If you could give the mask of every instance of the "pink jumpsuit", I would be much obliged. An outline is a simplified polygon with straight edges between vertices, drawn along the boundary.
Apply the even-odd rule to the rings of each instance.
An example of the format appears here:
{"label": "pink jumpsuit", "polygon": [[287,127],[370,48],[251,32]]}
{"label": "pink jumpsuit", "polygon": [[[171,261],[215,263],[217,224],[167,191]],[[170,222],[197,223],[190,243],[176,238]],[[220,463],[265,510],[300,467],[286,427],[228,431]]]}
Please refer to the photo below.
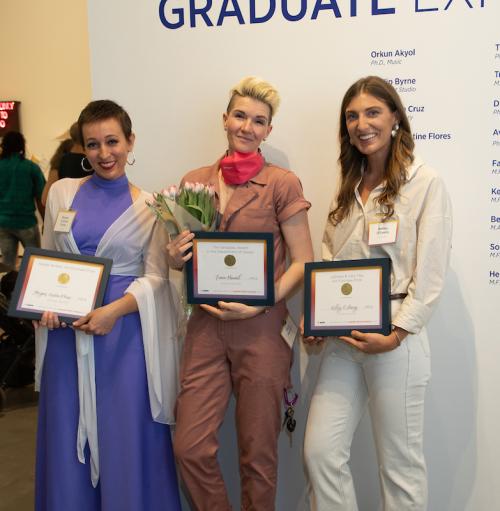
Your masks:
{"label": "pink jumpsuit", "polygon": [[[197,307],[189,322],[181,366],[181,390],[177,403],[177,421],[174,448],[182,476],[195,511],[226,511],[231,509],[217,459],[218,444],[217,433],[222,423],[231,393],[236,397],[236,424],[238,440],[241,483],[241,510],[274,511],[277,476],[277,441],[281,425],[281,402],[283,391],[289,384],[289,370],[291,362],[291,350],[279,334],[286,315],[286,304],[282,300],[264,314],[246,320],[220,321]],[[286,269],[286,246],[279,224],[299,212],[309,208],[310,204],[304,199],[300,182],[292,172],[266,164],[258,174],[247,183],[237,187],[225,209],[219,230],[241,232],[274,232],[274,246],[275,280],[279,279]],[[191,171],[182,181],[197,182],[218,186],[219,160],[214,165]]]}

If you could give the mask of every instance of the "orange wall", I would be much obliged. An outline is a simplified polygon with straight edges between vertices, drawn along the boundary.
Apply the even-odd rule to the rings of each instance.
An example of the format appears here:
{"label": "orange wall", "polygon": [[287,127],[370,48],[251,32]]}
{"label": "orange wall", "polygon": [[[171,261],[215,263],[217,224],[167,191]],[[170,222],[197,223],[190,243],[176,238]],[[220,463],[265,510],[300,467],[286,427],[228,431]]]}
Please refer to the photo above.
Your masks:
{"label": "orange wall", "polygon": [[58,143],[57,137],[67,130],[91,96],[90,70],[86,0],[2,0],[0,10],[2,22],[0,30],[0,100],[21,100],[21,128],[27,140],[28,151],[41,160],[42,168],[47,171],[47,165]]}

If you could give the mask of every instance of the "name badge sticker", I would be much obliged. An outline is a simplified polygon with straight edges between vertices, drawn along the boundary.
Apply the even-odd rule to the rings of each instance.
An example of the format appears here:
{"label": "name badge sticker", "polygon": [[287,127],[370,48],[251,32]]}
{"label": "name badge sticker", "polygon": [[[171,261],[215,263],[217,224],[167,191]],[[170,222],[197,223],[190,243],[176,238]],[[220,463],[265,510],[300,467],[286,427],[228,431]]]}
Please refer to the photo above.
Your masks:
{"label": "name badge sticker", "polygon": [[59,210],[56,221],[54,227],[55,232],[67,233],[71,231],[72,224],[76,215],[76,210]]}
{"label": "name badge sticker", "polygon": [[371,246],[381,245],[386,244],[395,243],[397,239],[397,236],[399,224],[399,220],[392,220],[385,222],[372,222],[369,224],[368,243]]}
{"label": "name badge sticker", "polygon": [[281,333],[282,337],[288,345],[292,348],[296,337],[297,336],[298,328],[291,316],[288,314],[285,322],[282,328]]}

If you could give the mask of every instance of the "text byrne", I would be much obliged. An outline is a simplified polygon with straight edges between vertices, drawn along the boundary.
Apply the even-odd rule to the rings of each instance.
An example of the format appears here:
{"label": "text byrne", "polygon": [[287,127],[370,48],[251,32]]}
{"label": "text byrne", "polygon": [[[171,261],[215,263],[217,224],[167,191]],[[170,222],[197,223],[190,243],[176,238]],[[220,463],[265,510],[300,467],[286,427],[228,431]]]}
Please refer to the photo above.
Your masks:
{"label": "text byrne", "polygon": [[[188,7],[174,6],[184,3],[173,0],[161,0],[159,6],[159,15],[161,23],[168,29],[175,29],[185,26],[189,17],[189,26],[193,28],[197,26],[197,21],[201,21],[207,26],[212,27],[217,17],[216,26],[222,26],[227,18],[235,18],[240,25],[248,24],[264,23],[268,21],[280,10],[284,19],[288,21],[299,21],[307,17],[315,21],[321,11],[328,11],[337,18],[358,16],[358,4],[365,6],[367,1],[355,0],[300,0],[300,8],[296,7],[298,0],[223,0],[221,6],[212,8],[214,0],[189,0]],[[415,13],[424,13],[440,11],[447,11],[456,5],[471,9],[485,7],[486,0],[413,0]],[[371,16],[396,14],[395,0],[371,0]],[[245,20],[241,6],[248,9],[248,21]]]}

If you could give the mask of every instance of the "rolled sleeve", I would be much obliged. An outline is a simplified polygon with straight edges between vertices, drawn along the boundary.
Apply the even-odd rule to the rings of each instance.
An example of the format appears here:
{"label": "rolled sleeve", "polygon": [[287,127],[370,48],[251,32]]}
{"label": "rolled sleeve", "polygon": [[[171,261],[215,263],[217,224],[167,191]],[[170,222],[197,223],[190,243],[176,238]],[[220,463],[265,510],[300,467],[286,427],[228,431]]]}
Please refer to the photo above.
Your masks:
{"label": "rolled sleeve", "polygon": [[423,210],[417,224],[417,250],[416,265],[407,291],[407,295],[393,319],[393,324],[412,333],[418,333],[427,322],[434,308],[443,289],[450,257],[452,230],[452,217],[451,204],[443,183],[437,176],[430,185]]}
{"label": "rolled sleeve", "polygon": [[307,210],[311,207],[311,203],[306,200],[303,195],[303,189],[299,179],[293,172],[286,172],[280,180],[279,184],[276,188],[276,195],[275,200],[277,217],[280,224],[282,223],[290,218],[297,213],[303,210]]}

